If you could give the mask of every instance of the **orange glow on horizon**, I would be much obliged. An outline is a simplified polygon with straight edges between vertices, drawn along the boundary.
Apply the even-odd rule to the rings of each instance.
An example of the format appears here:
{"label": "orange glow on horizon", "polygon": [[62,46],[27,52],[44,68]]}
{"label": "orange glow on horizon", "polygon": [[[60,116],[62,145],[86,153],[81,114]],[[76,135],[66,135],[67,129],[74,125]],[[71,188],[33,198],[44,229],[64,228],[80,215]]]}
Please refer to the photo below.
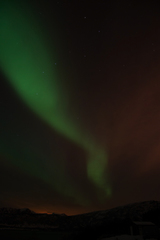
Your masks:
{"label": "orange glow on horizon", "polygon": [[57,209],[56,207],[56,210],[52,209],[47,209],[41,208],[43,209],[37,208],[32,208],[34,207],[30,208],[28,208],[32,211],[33,211],[38,214],[49,214],[47,215],[56,214],[61,214],[59,215],[64,214],[68,216],[75,215],[77,215],[82,214],[90,212],[91,211],[86,211],[83,209]]}

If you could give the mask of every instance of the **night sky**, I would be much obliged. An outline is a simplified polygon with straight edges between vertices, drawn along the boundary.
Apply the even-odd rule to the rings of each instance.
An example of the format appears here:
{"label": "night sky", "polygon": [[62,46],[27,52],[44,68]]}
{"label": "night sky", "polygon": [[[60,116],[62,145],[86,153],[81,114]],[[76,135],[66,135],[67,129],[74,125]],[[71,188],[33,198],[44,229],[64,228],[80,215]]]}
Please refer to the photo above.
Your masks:
{"label": "night sky", "polygon": [[56,1],[32,0],[1,0],[0,5],[0,207],[29,208],[34,211],[38,212],[75,214],[110,208],[134,202],[150,200],[160,200],[159,184],[160,180],[160,6],[159,1],[112,0],[78,1],[62,0]]}

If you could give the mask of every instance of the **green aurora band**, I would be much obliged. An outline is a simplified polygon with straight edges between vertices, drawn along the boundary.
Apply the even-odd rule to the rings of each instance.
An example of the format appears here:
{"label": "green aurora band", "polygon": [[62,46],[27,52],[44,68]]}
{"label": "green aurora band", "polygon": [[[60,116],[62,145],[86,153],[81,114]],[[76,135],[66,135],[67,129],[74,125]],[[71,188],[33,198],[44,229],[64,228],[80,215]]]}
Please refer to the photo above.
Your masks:
{"label": "green aurora band", "polygon": [[[46,122],[55,130],[64,136],[82,147],[88,153],[87,168],[88,178],[99,188],[105,192],[105,196],[111,196],[111,189],[108,178],[105,174],[107,166],[107,155],[105,151],[94,142],[92,137],[88,133],[83,133],[67,115],[68,100],[62,90],[55,72],[55,64],[51,55],[51,51],[48,46],[41,29],[39,29],[38,25],[31,13],[27,11],[26,5],[22,9],[12,1],[4,1],[0,5],[0,67],[8,80],[14,89],[27,105],[29,108]],[[67,184],[67,192],[64,192],[64,185],[60,186],[60,180],[57,184],[52,182],[48,176],[43,176],[43,178],[48,184],[52,184],[55,189],[61,193],[76,198],[78,202],[85,202],[80,196],[71,183],[70,177],[65,174],[62,166],[58,166],[63,175],[64,180],[64,184]],[[42,177],[42,176],[36,176],[42,178]],[[36,175],[35,171],[33,174]]]}

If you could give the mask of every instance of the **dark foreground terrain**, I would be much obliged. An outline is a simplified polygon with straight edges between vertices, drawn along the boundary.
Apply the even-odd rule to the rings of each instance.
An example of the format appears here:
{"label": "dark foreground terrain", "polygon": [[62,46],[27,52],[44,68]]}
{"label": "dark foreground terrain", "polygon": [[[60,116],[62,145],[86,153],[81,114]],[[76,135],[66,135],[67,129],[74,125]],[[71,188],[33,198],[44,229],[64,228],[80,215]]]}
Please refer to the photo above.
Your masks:
{"label": "dark foreground terrain", "polygon": [[65,234],[60,232],[56,232],[46,231],[28,230],[9,230],[4,229],[6,230],[0,230],[0,239],[4,239],[17,240],[50,240],[50,239],[55,240],[60,240],[65,238]]}
{"label": "dark foreground terrain", "polygon": [[[143,238],[150,238],[159,239],[160,219],[160,202],[156,201],[146,201],[148,202],[143,202],[131,204],[107,210],[94,212],[72,216],[68,216],[64,214],[38,214],[33,212],[28,209],[23,209],[1,208],[0,211],[0,239],[19,239],[23,240],[27,239],[32,240],[51,239],[60,240],[84,239],[86,238],[94,240],[100,239],[104,236],[105,237],[111,237],[124,234],[131,235],[131,226],[136,229],[143,226],[143,229],[147,223],[148,225],[146,229],[148,230],[142,234],[147,234]],[[152,233],[154,228],[154,234]]]}

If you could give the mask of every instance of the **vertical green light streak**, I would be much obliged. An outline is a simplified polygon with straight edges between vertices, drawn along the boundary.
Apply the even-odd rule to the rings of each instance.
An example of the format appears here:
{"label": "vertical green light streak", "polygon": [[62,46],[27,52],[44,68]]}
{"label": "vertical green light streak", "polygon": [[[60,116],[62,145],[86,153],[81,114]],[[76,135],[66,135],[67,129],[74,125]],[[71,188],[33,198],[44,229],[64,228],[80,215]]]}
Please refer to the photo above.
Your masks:
{"label": "vertical green light streak", "polygon": [[[85,149],[88,153],[87,173],[90,180],[96,184],[96,186],[103,189],[107,195],[110,195],[110,187],[106,176],[103,175],[107,164],[107,156],[105,152],[95,145],[91,137],[86,133],[82,133],[71,120],[67,116],[67,108],[68,100],[66,96],[61,92],[60,85],[55,74],[54,67],[55,67],[54,63],[51,59],[47,45],[41,33],[41,30],[36,26],[36,22],[30,14],[29,16],[16,5],[14,6],[14,1],[4,1],[0,6],[0,66],[13,87],[18,93],[26,104],[38,115],[51,126],[66,137],[73,141]],[[72,189],[68,191],[72,193]]]}

